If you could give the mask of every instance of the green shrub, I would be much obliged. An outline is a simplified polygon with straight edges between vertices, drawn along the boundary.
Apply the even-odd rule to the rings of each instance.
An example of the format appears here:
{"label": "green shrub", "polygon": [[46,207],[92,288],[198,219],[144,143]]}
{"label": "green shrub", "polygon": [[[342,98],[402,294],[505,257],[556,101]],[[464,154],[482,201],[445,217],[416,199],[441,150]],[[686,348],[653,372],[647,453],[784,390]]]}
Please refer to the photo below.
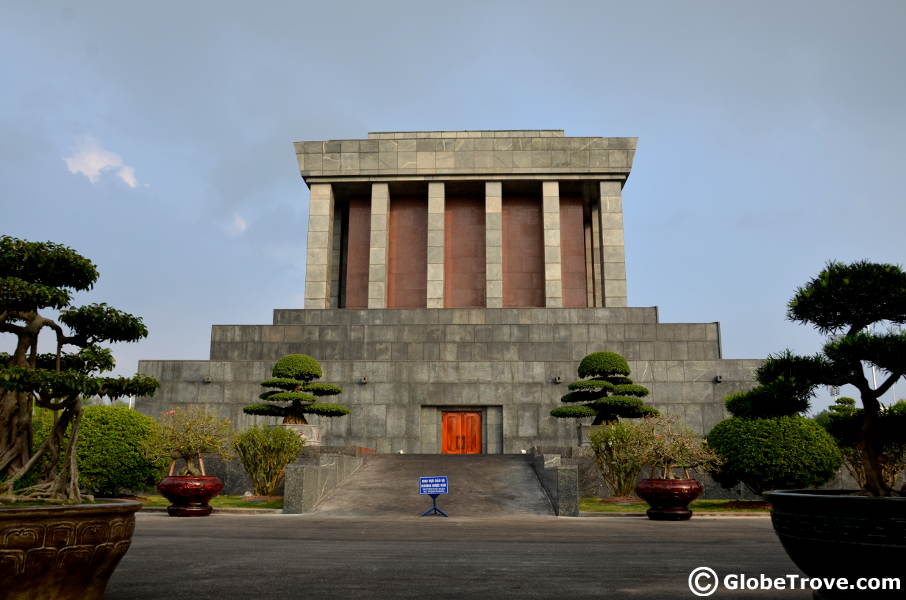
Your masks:
{"label": "green shrub", "polygon": [[240,434],[234,442],[234,448],[252,481],[256,494],[266,496],[274,495],[284,477],[286,465],[294,461],[302,450],[304,443],[303,439],[293,432],[281,427],[255,426]]}
{"label": "green shrub", "polygon": [[[590,436],[591,447],[595,456],[595,460],[604,481],[608,486],[614,496],[628,496],[632,494],[639,475],[644,465],[649,446],[648,432],[631,421],[618,421],[613,423],[595,428]],[[563,407],[567,408],[585,408],[583,407]]]}
{"label": "green shrub", "polygon": [[766,419],[745,419],[736,417],[724,420],[715,426],[707,436],[708,443],[722,459],[722,465],[711,473],[714,479],[726,489],[742,483],[753,492],[760,495],[765,491],[775,489],[791,489],[820,486],[833,477],[841,465],[841,454],[832,437],[819,425],[812,420],[798,415]]}
{"label": "green shrub", "polygon": [[[76,456],[79,472],[79,487],[99,496],[114,496],[125,491],[142,490],[155,485],[163,475],[166,464],[166,460],[150,459],[144,455],[144,447],[154,434],[157,427],[154,419],[123,406],[112,406],[98,405],[84,407],[80,423]],[[53,425],[52,414],[44,410],[36,412],[32,422],[34,435],[33,443],[36,448],[47,438]]]}

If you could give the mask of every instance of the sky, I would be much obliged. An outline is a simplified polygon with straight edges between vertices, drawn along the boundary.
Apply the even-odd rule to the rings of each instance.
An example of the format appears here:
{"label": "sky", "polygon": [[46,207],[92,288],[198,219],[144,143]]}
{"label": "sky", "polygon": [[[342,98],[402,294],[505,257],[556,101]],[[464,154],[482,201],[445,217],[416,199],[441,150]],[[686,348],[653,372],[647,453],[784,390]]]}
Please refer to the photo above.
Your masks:
{"label": "sky", "polygon": [[[623,192],[629,305],[658,306],[661,322],[720,322],[724,358],[759,358],[786,348],[802,353],[816,353],[823,340],[813,329],[785,320],[786,302],[830,260],[903,263],[906,254],[904,181],[906,170],[906,2],[876,0],[864,3],[825,1],[641,1],[277,2],[73,2],[37,0],[0,5],[0,234],[66,244],[95,261],[102,275],[92,291],[76,296],[79,303],[104,302],[144,318],[151,335],[140,343],[115,346],[118,374],[132,374],[140,359],[206,359],[212,324],[270,324],[273,309],[303,306],[308,193],[297,168],[292,141],[366,138],[369,131],[488,129],[564,129],[567,136],[639,137],[635,164]],[[887,399],[906,397],[906,380]],[[815,408],[830,401],[822,389]]]}

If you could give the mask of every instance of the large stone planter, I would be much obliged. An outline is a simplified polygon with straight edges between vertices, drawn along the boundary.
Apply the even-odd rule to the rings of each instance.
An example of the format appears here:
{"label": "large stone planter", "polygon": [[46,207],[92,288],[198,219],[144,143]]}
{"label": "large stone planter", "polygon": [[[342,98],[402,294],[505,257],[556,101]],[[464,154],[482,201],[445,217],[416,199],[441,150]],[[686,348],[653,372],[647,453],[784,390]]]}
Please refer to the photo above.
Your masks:
{"label": "large stone planter", "polygon": [[[839,578],[846,577],[853,583],[860,577],[900,577],[902,584],[906,582],[906,497],[883,498],[849,495],[856,492],[833,490],[794,490],[768,492],[763,495],[772,505],[771,518],[776,533],[790,558],[809,577]],[[815,592],[815,598],[843,598],[896,597],[904,591],[873,594],[865,589],[851,592],[830,591]]]}
{"label": "large stone planter", "polygon": [[592,434],[598,429],[604,426],[600,425],[589,425],[579,424],[577,427],[577,431],[579,446],[590,446]]}
{"label": "large stone planter", "polygon": [[322,425],[300,424],[281,424],[281,426],[294,432],[305,440],[305,444],[308,446],[322,446]]}
{"label": "large stone planter", "polygon": [[141,508],[141,503],[129,500],[106,500],[97,504],[19,507],[0,507],[0,595],[5,600],[29,600],[47,598],[57,600],[102,600],[110,576],[129,548],[135,524],[135,512]]}

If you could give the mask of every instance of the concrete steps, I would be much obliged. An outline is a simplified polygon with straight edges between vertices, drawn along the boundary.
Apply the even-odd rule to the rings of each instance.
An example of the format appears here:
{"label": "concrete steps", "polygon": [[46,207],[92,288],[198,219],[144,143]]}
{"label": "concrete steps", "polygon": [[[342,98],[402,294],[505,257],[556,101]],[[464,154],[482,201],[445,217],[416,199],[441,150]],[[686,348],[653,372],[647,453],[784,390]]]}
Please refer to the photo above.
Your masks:
{"label": "concrete steps", "polygon": [[526,455],[375,455],[368,458],[364,466],[345,482],[310,514],[318,517],[417,516],[431,507],[431,497],[418,495],[418,477],[446,475],[449,481],[449,493],[438,497],[438,507],[452,517],[466,516],[473,517],[531,516],[554,515],[553,510]]}

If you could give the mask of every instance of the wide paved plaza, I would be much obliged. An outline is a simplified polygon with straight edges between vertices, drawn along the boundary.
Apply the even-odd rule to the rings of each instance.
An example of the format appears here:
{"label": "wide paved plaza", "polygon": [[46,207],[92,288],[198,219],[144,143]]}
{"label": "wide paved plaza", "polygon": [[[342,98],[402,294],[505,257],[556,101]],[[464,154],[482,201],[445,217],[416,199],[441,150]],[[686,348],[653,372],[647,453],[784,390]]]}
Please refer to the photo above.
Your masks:
{"label": "wide paved plaza", "polygon": [[[732,572],[777,577],[800,573],[783,552],[767,518],[696,518],[684,523],[656,523],[643,518],[564,518],[548,517],[505,519],[399,517],[390,519],[315,518],[301,515],[215,515],[205,518],[172,518],[160,513],[139,513],[133,545],[112,578],[107,597],[111,600],[178,599],[397,598],[564,598],[610,598],[695,599],[686,582],[695,567],[709,566],[721,577]],[[728,591],[720,588],[711,598],[811,598],[809,591]]]}

